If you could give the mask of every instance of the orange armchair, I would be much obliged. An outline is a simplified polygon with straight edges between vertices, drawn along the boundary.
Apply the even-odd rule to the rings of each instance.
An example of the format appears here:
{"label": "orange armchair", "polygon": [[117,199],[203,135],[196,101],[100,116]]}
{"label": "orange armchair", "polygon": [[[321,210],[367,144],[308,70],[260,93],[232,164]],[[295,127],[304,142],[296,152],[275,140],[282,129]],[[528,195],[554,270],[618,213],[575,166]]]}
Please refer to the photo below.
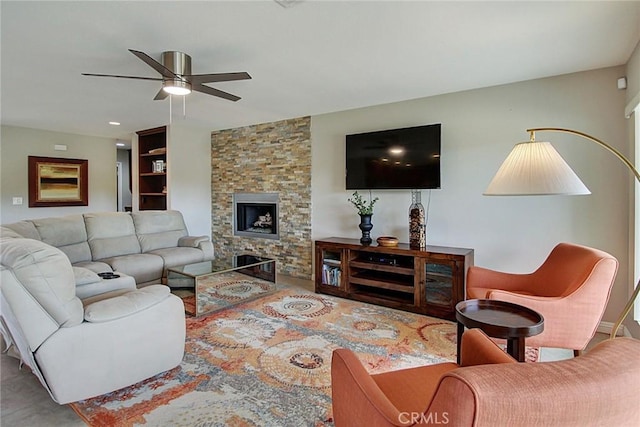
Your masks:
{"label": "orange armchair", "polygon": [[640,406],[637,401],[640,390],[640,341],[630,338],[618,338],[600,343],[582,357],[557,362],[535,363],[517,363],[478,329],[465,331],[463,336],[460,365],[445,363],[370,375],[353,352],[346,349],[334,350],[331,368],[333,412],[336,427],[380,427],[426,425],[472,426],[477,427],[559,426],[616,425],[623,426],[640,425]]}
{"label": "orange armchair", "polygon": [[553,249],[544,262],[537,270],[529,274],[513,274],[500,272],[478,267],[469,267],[466,285],[466,298],[471,299],[491,299],[515,303],[535,310],[544,317],[544,330],[541,334],[526,339],[527,345],[573,349],[576,353],[585,348],[595,333],[604,312],[618,268],[618,261],[608,253],[584,246],[567,243],[560,243]]}

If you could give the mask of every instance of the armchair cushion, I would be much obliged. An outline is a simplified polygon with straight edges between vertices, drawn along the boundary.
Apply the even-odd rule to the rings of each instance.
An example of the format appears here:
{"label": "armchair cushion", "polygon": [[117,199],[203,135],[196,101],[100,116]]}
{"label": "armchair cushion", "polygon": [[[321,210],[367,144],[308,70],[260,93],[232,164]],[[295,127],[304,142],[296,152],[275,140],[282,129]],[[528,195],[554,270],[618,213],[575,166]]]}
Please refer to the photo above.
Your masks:
{"label": "armchair cushion", "polygon": [[165,299],[169,294],[169,288],[162,285],[151,285],[140,289],[124,293],[118,296],[98,301],[85,306],[85,310],[84,319],[89,322],[97,323],[110,321],[131,315],[154,305]]}

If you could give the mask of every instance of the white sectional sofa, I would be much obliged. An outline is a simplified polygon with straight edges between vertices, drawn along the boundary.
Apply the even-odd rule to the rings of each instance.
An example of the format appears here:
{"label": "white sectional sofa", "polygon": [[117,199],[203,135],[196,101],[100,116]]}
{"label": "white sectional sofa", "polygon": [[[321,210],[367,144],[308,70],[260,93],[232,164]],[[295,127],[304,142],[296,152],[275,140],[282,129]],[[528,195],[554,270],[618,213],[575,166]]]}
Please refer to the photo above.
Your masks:
{"label": "white sectional sofa", "polygon": [[[0,227],[0,332],[8,345],[15,345],[22,361],[29,366],[56,402],[63,404],[103,394],[132,384],[177,366],[184,355],[185,330],[184,307],[181,299],[170,293],[169,287],[160,284],[168,267],[213,259],[213,245],[207,237],[189,236],[181,213],[177,211],[145,211],[137,213],[107,212],[20,221]],[[115,272],[119,278],[105,279],[96,273]]]}
{"label": "white sectional sofa", "polygon": [[113,289],[130,288],[131,282],[130,275],[138,287],[160,282],[166,274],[166,269],[173,266],[210,260],[214,257],[213,245],[207,236],[189,236],[181,212],[173,210],[166,211],[144,211],[132,213],[116,212],[106,212],[19,221],[15,223],[3,225],[3,234],[7,234],[10,230],[23,237],[42,241],[61,250],[69,259],[73,266],[90,270],[90,272],[76,269],[76,273],[83,273],[83,277],[79,280],[79,297],[85,296],[81,287],[89,285],[98,286],[100,278],[89,273],[116,272],[124,280],[110,280],[101,284],[107,290]]}

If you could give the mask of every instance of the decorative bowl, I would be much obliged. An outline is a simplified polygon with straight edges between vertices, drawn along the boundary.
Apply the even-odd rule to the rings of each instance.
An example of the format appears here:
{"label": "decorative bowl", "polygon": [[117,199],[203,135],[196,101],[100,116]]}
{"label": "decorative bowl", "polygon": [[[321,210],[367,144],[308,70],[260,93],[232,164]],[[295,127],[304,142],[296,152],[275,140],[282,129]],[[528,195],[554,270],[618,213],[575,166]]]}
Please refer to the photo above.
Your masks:
{"label": "decorative bowl", "polygon": [[398,238],[390,236],[382,236],[377,238],[377,242],[379,246],[388,247],[394,247],[398,245]]}

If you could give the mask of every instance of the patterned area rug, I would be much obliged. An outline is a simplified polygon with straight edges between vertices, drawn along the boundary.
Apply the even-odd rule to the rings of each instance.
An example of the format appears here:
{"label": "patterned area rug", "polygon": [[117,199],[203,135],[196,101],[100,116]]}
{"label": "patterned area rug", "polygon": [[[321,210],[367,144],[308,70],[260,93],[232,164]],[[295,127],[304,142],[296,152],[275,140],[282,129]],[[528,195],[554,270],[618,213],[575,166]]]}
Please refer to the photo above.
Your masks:
{"label": "patterned area rug", "polygon": [[179,367],[129,387],[101,396],[72,404],[72,408],[91,426],[315,426],[332,426],[330,375],[331,350],[341,347],[352,348],[372,373],[455,360],[456,327],[452,322],[289,288],[285,288],[267,296],[198,318],[187,317],[186,355]]}

